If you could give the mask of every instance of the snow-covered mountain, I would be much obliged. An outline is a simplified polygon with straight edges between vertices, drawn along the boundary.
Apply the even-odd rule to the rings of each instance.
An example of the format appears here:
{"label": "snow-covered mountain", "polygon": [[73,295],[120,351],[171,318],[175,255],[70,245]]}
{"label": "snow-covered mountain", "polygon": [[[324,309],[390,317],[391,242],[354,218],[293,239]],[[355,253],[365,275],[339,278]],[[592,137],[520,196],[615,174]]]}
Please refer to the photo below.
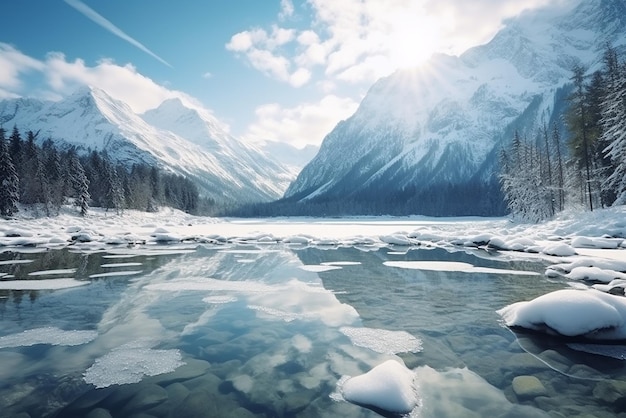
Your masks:
{"label": "snow-covered mountain", "polygon": [[259,146],[264,152],[272,156],[276,160],[291,170],[294,174],[294,180],[301,169],[305,166],[313,159],[319,150],[319,146],[309,144],[302,148],[298,148],[288,143],[277,141],[272,141],[268,140],[263,144]]}
{"label": "snow-covered mountain", "polygon": [[246,144],[229,135],[207,110],[187,107],[178,99],[166,100],[161,106],[142,115],[136,115],[128,105],[109,96],[105,91],[91,87],[84,87],[65,99],[57,102],[45,102],[32,99],[12,99],[0,101],[0,122],[9,130],[15,125],[21,130],[28,129],[38,133],[38,140],[49,138],[75,145],[80,149],[106,150],[111,158],[129,165],[135,162],[157,164],[163,168],[190,178],[197,183],[202,194],[222,202],[248,202],[273,200],[280,196],[294,176],[288,169],[255,147]]}
{"label": "snow-covered mountain", "polygon": [[586,0],[525,13],[507,22],[504,28],[487,44],[470,49],[460,56],[436,55],[426,64],[416,69],[400,70],[374,84],[353,116],[337,125],[325,138],[318,154],[301,172],[285,193],[286,200],[309,202],[349,201],[356,206],[377,201],[402,201],[418,212],[444,214],[488,214],[497,199],[497,181],[493,175],[497,152],[515,129],[531,136],[544,121],[549,124],[563,109],[563,88],[569,81],[574,63],[578,63],[593,69],[598,63],[607,41],[615,46],[626,45],[626,2],[622,0]]}

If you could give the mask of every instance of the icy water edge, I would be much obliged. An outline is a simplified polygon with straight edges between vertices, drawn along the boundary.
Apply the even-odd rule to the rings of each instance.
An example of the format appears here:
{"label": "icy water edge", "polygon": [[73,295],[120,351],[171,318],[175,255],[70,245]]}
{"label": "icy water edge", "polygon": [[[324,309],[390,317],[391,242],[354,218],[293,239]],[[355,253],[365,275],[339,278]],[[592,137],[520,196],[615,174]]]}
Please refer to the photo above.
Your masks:
{"label": "icy water edge", "polygon": [[[582,353],[557,340],[514,334],[501,325],[496,309],[568,286],[565,282],[544,277],[545,265],[537,261],[516,261],[481,250],[448,250],[440,248],[323,247],[261,245],[151,246],[94,252],[59,250],[6,251],[0,254],[0,280],[48,280],[71,279],[82,282],[80,286],[53,290],[0,290],[0,409],[2,416],[59,417],[81,416],[228,417],[374,417],[384,413],[343,401],[338,385],[349,376],[359,375],[390,358],[398,357],[415,372],[420,404],[410,415],[416,417],[590,417],[613,417],[626,412],[623,361],[611,357]],[[443,267],[457,263],[472,264],[480,269],[460,271]],[[405,268],[415,261],[428,261],[423,268]]]}

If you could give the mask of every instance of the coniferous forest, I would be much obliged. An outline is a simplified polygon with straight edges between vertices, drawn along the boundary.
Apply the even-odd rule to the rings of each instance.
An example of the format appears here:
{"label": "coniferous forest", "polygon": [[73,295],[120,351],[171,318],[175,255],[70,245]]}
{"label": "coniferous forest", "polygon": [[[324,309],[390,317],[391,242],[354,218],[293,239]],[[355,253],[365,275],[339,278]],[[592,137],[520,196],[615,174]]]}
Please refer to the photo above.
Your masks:
{"label": "coniferous forest", "polygon": [[621,61],[615,48],[607,46],[603,56],[602,68],[589,75],[583,67],[577,66],[572,70],[571,91],[567,98],[567,109],[561,123],[545,124],[539,128],[533,138],[524,138],[516,131],[509,146],[501,150],[499,178],[508,208],[513,216],[522,220],[536,222],[544,220],[569,207],[584,208],[592,211],[597,208],[626,204],[626,63]]}
{"label": "coniferous forest", "polygon": [[27,131],[24,139],[18,127],[14,126],[8,138],[4,128],[0,128],[0,217],[12,217],[18,210],[19,204],[28,205],[39,215],[49,216],[58,214],[62,205],[72,203],[81,215],[87,215],[90,206],[104,208],[119,213],[126,209],[135,209],[145,211],[156,211],[159,206],[168,206],[196,214],[206,202],[199,197],[197,188],[192,181],[182,176],[160,170],[156,167],[143,164],[134,164],[129,168],[111,161],[106,152],[94,151],[79,155],[76,149],[71,147],[60,151],[52,140],[46,138],[39,147],[36,141],[37,132]]}

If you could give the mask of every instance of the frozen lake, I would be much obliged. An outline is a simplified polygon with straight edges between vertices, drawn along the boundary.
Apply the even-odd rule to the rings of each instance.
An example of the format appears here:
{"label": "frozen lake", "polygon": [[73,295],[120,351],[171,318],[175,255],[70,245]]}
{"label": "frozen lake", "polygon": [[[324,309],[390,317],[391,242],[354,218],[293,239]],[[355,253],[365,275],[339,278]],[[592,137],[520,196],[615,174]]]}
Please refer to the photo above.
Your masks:
{"label": "frozen lake", "polygon": [[[614,416],[625,410],[616,386],[626,377],[622,361],[606,355],[584,354],[579,346],[543,337],[516,335],[503,326],[497,310],[512,303],[533,298],[568,286],[564,278],[546,278],[543,273],[549,264],[539,258],[515,259],[481,249],[363,245],[242,244],[149,245],[92,250],[22,248],[0,252],[0,281],[29,280],[20,290],[0,289],[0,409],[4,415],[125,417],[135,414],[159,417],[208,416],[231,417],[375,417],[385,413],[343,400],[340,387],[348,377],[360,375],[391,358],[401,359],[414,373],[419,404],[410,415],[414,417],[459,417]],[[609,347],[620,354],[621,346]]]}

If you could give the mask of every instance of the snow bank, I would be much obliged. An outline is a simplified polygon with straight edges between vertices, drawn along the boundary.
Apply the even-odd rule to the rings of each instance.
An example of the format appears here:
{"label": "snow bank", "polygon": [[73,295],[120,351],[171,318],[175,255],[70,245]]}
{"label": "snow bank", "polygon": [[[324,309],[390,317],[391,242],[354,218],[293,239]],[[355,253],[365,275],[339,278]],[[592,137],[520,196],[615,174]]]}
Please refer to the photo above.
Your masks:
{"label": "snow bank", "polygon": [[409,414],[420,402],[415,385],[415,374],[398,361],[388,360],[362,375],[349,378],[343,382],[340,390],[343,397],[348,401],[359,405],[370,406],[394,413]]}
{"label": "snow bank", "polygon": [[593,289],[587,290],[566,289],[549,293],[530,301],[518,302],[497,311],[502,317],[506,325],[510,327],[518,327],[542,332],[570,337],[581,337],[596,340],[619,340],[626,339],[626,298],[604,293]]}

